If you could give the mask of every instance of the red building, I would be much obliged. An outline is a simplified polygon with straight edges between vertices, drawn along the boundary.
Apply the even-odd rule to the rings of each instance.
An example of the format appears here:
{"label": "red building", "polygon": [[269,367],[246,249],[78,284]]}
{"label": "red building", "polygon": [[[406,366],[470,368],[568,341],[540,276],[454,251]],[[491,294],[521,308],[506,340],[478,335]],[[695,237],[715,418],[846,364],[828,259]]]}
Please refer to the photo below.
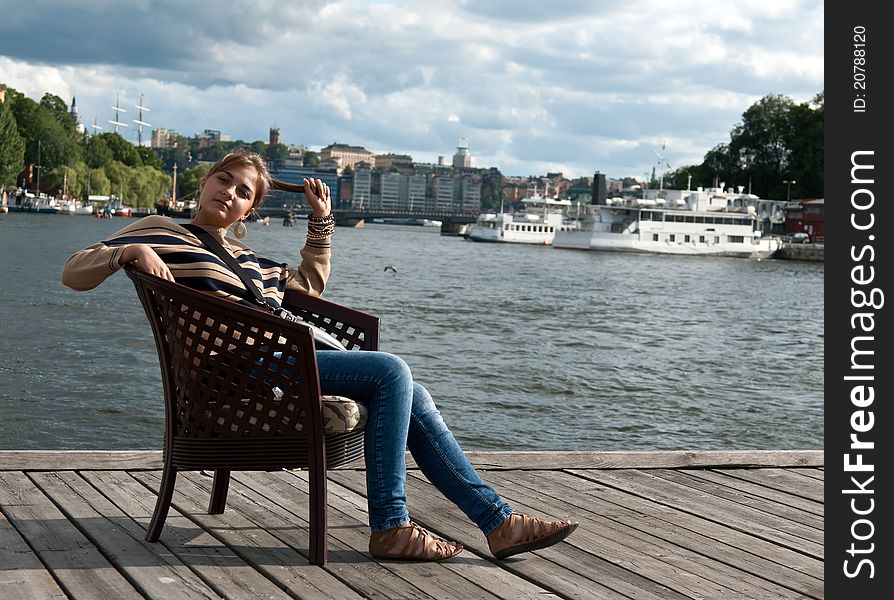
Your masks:
{"label": "red building", "polygon": [[807,199],[786,206],[786,218],[785,227],[786,233],[798,233],[802,232],[807,234],[811,243],[824,243],[824,199]]}

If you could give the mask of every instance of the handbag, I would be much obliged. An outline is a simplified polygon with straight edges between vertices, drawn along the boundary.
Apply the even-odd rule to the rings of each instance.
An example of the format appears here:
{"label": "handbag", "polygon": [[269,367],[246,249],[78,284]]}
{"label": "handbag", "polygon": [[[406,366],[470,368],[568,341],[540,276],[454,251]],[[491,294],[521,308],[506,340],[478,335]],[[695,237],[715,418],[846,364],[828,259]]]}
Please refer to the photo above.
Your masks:
{"label": "handbag", "polygon": [[205,247],[221,259],[238,276],[245,286],[252,294],[258,309],[292,322],[301,323],[310,327],[314,338],[315,344],[318,349],[324,349],[348,351],[339,340],[324,330],[306,321],[285,308],[272,306],[263,296],[255,283],[231,254],[225,250],[221,244],[210,234],[199,226],[190,223],[181,226],[194,234]]}

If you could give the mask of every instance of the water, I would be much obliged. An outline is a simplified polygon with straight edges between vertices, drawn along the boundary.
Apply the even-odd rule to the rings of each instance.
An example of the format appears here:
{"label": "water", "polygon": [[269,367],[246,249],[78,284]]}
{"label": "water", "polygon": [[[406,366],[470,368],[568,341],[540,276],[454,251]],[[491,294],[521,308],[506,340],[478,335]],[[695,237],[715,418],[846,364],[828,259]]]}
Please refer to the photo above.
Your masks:
{"label": "water", "polygon": [[[382,349],[406,357],[416,377],[432,391],[447,423],[467,450],[518,450],[817,449],[823,446],[823,265],[816,263],[562,251],[547,247],[481,244],[441,236],[432,228],[370,225],[362,229],[337,229],[328,299],[382,316]],[[0,449],[159,449],[163,434],[163,402],[154,342],[129,279],[118,273],[92,292],[73,292],[59,283],[59,272],[67,255],[132,222],[128,219],[101,220],[88,217],[11,213],[0,217]],[[268,227],[251,224],[247,240],[258,252],[296,263],[305,227],[284,228],[276,221]]]}

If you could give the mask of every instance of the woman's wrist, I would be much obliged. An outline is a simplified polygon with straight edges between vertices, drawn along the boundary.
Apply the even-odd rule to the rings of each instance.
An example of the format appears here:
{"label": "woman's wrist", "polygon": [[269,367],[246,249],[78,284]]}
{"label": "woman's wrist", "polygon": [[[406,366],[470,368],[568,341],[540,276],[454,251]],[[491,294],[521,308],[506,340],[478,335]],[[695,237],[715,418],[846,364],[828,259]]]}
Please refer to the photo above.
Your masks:
{"label": "woman's wrist", "polygon": [[136,259],[134,244],[126,245],[123,248],[123,249],[119,255],[117,262],[119,266],[123,266],[131,262]]}

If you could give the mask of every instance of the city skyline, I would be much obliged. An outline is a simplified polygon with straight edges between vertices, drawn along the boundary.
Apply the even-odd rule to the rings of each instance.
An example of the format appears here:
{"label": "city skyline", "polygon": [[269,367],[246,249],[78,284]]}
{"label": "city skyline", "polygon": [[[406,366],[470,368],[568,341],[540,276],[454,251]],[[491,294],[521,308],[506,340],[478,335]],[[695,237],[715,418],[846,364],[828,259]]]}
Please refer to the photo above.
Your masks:
{"label": "city skyline", "polygon": [[[0,81],[38,100],[47,91],[69,102],[74,95],[85,126],[96,121],[109,132],[117,98],[133,120],[142,94],[145,122],[189,136],[210,128],[237,139],[266,141],[269,127],[279,127],[282,142],[315,149],[337,142],[365,147],[373,152],[408,154],[421,163],[452,155],[460,138],[467,138],[475,167],[495,167],[509,176],[563,171],[567,178],[591,176],[596,169],[614,178],[643,177],[659,164],[654,152],[661,149],[671,168],[698,163],[710,148],[729,141],[729,133],[749,106],[766,94],[782,94],[804,103],[823,90],[823,3],[818,1],[765,3],[744,1],[718,6],[706,1],[598,3],[570,0],[542,6],[524,6],[509,2],[305,2],[297,5],[258,1],[249,12],[233,1],[200,6],[168,1],[105,3],[71,6],[39,0],[6,11],[0,32],[5,42],[0,59]],[[126,138],[136,142],[135,126],[120,130]],[[42,31],[40,45],[28,32]]]}

